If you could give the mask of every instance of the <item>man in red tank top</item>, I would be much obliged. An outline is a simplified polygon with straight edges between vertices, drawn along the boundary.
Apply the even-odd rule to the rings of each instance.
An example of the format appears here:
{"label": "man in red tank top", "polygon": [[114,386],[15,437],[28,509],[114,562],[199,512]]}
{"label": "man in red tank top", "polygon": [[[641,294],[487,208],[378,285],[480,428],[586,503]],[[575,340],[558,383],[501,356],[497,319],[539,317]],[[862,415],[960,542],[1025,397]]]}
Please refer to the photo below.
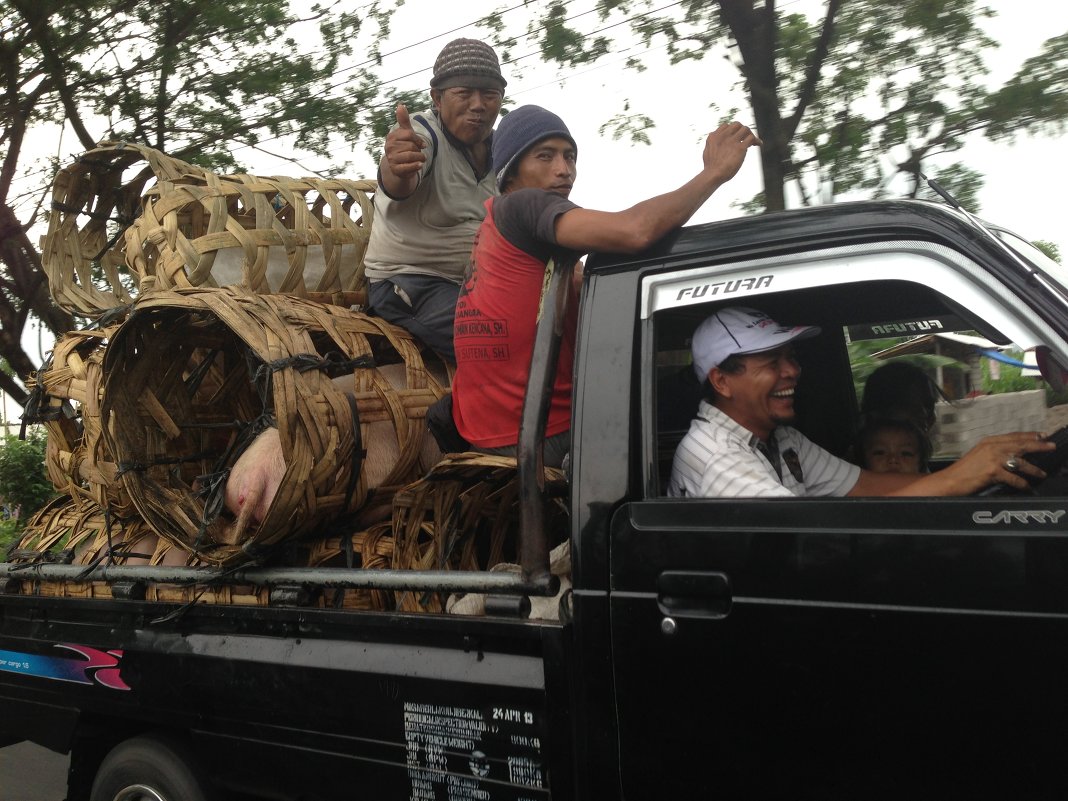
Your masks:
{"label": "man in red tank top", "polygon": [[[635,253],[645,249],[675,228],[685,223],[718,187],[737,174],[748,148],[761,142],[750,129],[736,122],[723,125],[705,139],[702,169],[682,187],[616,213],[584,209],[567,200],[577,175],[577,145],[561,118],[538,106],[523,106],[504,116],[493,139],[493,166],[501,196],[486,201],[487,214],[476,236],[471,261],[456,308],[454,335],[457,369],[453,382],[453,420],[459,433],[478,451],[515,456],[521,413],[533,346],[537,314],[547,262],[576,264],[585,252]],[[568,309],[547,422],[544,464],[558,467],[569,449],[570,410],[577,307],[573,297]]]}

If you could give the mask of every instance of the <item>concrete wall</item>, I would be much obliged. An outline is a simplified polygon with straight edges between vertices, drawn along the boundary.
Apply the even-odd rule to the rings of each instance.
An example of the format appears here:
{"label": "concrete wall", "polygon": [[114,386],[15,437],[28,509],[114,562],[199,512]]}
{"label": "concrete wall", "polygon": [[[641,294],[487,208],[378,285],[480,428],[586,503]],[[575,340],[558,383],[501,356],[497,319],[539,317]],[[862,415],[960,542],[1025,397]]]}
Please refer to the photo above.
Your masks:
{"label": "concrete wall", "polygon": [[1046,427],[1047,413],[1044,390],[1031,390],[1021,392],[986,395],[951,403],[939,403],[936,407],[937,423],[934,439],[934,451],[936,456],[957,457],[968,451],[983,437],[995,434],[1025,430],[1044,431]]}

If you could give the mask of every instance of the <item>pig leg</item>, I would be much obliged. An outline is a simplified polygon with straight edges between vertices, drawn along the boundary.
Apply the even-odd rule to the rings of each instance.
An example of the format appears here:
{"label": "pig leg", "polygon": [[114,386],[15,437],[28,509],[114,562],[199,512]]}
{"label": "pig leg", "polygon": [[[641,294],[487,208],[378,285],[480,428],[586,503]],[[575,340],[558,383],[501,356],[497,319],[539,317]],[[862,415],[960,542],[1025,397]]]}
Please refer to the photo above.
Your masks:
{"label": "pig leg", "polygon": [[236,516],[237,520],[228,533],[227,540],[228,544],[236,543],[251,524],[263,522],[273,502],[281,483],[286,468],[277,428],[269,428],[261,433],[241,455],[232,468],[225,489],[225,501],[227,509]]}

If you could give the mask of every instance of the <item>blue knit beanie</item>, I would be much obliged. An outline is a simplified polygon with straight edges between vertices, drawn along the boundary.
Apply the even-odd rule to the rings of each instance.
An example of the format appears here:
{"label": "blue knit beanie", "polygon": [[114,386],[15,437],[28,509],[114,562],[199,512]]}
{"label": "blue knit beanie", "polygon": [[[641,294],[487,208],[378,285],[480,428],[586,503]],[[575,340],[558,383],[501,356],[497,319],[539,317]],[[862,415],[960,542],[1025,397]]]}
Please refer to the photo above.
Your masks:
{"label": "blue knit beanie", "polygon": [[537,143],[547,138],[558,136],[567,139],[577,151],[577,146],[567,127],[559,116],[539,106],[527,104],[512,111],[503,117],[493,135],[492,144],[492,158],[498,189],[503,191],[505,180],[522,155]]}

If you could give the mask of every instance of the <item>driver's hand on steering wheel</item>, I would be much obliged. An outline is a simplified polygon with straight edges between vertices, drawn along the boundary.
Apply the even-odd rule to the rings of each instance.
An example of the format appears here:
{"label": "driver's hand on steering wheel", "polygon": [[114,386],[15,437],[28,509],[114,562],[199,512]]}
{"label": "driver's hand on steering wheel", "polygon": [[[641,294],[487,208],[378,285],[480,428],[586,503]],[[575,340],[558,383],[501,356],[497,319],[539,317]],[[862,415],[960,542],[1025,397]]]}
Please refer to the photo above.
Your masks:
{"label": "driver's hand on steering wheel", "polygon": [[1056,450],[1056,444],[1045,440],[1039,432],[1016,432],[985,437],[953,466],[975,482],[975,490],[998,482],[1022,490],[1027,490],[1030,486],[1025,476],[1040,480],[1046,478],[1046,473],[1023,458],[1024,454]]}

